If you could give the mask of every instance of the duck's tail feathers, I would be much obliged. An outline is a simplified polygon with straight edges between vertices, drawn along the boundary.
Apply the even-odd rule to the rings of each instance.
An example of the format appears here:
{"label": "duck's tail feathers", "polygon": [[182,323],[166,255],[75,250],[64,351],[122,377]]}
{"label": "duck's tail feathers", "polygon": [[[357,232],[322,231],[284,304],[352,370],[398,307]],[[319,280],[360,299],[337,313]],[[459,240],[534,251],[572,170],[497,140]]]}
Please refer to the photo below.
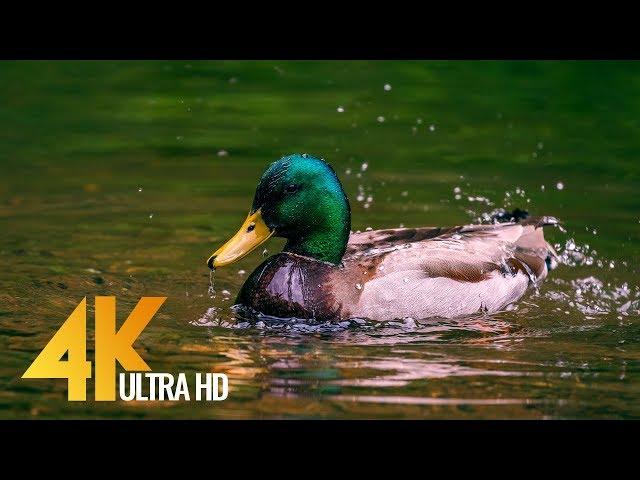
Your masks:
{"label": "duck's tail feathers", "polygon": [[[559,226],[560,222],[557,218],[550,216],[531,217],[529,216],[519,223],[523,225],[531,225],[536,230],[542,227],[549,226]],[[559,256],[552,245],[545,240],[541,233],[547,252],[548,252],[545,259],[547,270],[550,271],[556,268],[560,260]]]}
{"label": "duck's tail feathers", "polygon": [[504,210],[498,211],[492,218],[496,223],[513,222],[517,223],[525,227],[534,227],[529,229],[518,241],[517,246],[522,253],[526,252],[530,254],[536,252],[541,255],[548,271],[552,270],[557,267],[559,261],[559,257],[553,246],[545,240],[541,227],[550,226],[556,226],[560,225],[560,221],[556,218],[552,216],[532,216],[526,211],[517,208],[510,213]]}

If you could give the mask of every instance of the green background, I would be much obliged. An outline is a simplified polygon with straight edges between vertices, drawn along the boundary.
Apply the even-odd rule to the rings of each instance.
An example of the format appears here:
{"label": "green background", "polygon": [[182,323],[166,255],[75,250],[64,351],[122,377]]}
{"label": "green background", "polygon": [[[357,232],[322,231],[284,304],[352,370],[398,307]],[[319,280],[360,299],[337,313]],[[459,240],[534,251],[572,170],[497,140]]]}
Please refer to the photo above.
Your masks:
{"label": "green background", "polygon": [[[147,417],[162,418],[627,418],[640,416],[638,296],[637,267],[639,233],[640,65],[636,62],[346,62],[190,62],[33,62],[0,62],[0,386],[0,417],[25,418]],[[538,292],[532,292],[515,310],[488,317],[441,321],[402,322],[338,329],[311,325],[274,328],[247,327],[228,309],[247,273],[261,261],[261,251],[216,274],[214,300],[206,293],[210,278],[204,262],[213,249],[235,232],[249,208],[258,178],[271,161],[295,151],[322,156],[336,168],[351,201],[353,229],[470,223],[497,207],[519,207],[562,219],[566,233],[553,229],[545,233],[570,262],[572,243],[594,260],[559,266]],[[20,375],[83,296],[87,296],[91,322],[94,295],[117,295],[119,319],[123,320],[141,295],[167,295],[169,299],[136,343],[155,372],[225,371],[232,382],[229,400],[218,404],[175,403],[123,404],[67,403],[64,380],[20,380]],[[273,239],[266,247],[273,254],[283,242]],[[373,201],[357,201],[360,192]]]}

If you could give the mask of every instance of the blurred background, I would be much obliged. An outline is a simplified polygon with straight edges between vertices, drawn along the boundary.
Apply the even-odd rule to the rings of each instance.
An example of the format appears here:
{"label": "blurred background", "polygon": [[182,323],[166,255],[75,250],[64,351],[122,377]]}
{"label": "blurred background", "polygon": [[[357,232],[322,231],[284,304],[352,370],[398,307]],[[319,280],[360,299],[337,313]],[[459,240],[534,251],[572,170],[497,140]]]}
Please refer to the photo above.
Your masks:
{"label": "blurred background", "polygon": [[[83,418],[87,417],[220,418],[632,418],[640,416],[640,308],[637,267],[640,226],[640,64],[636,62],[229,61],[0,62],[0,333],[0,417]],[[333,165],[351,199],[353,229],[485,223],[494,209],[519,207],[538,215],[555,215],[564,227],[544,232],[562,255],[563,264],[511,311],[488,317],[443,321],[417,319],[344,326],[297,323],[257,326],[237,317],[230,307],[243,281],[265,256],[277,252],[283,242],[277,239],[211,279],[205,262],[210,252],[237,230],[250,206],[257,182],[268,163],[293,152],[316,154]],[[67,403],[65,380],[19,380],[24,370],[81,299],[115,294],[121,322],[143,294],[170,297],[136,344],[156,372],[225,371],[232,382],[229,399],[219,404],[173,403]]]}

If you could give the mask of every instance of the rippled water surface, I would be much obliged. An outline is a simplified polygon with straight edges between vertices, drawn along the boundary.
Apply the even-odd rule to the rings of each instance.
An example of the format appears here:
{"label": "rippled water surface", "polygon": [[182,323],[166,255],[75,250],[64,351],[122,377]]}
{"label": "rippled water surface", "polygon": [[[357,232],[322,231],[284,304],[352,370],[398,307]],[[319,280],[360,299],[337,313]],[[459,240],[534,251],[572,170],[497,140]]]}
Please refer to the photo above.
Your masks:
{"label": "rippled water surface", "polygon": [[[640,67],[639,63],[579,62],[179,62],[0,63],[0,386],[1,418],[640,418],[640,296],[637,265],[640,228]],[[236,231],[249,208],[257,180],[268,163],[293,151],[320,155],[334,165],[352,202],[353,229],[482,223],[495,208],[521,208],[562,219],[562,229],[548,229],[546,235],[561,255],[561,263],[542,286],[504,313],[451,320],[407,319],[383,323],[360,319],[334,324],[248,317],[230,307],[245,278],[263,258],[283,246],[277,238],[235,265],[216,271],[213,294],[205,261],[213,249]],[[87,295],[91,327],[95,295],[117,295],[119,319],[123,320],[142,295],[169,297],[135,346],[155,372],[226,372],[230,380],[230,397],[222,403],[172,402],[93,403],[91,379],[87,403],[68,403],[65,380],[20,380],[20,376],[79,301]]]}

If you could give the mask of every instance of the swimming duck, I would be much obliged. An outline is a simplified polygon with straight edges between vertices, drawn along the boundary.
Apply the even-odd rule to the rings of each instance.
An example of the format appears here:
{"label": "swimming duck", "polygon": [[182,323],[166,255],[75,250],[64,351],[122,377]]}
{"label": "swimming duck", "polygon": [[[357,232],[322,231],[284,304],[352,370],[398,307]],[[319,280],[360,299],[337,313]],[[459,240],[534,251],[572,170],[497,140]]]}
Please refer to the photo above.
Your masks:
{"label": "swimming duck", "polygon": [[545,279],[556,255],[543,236],[543,226],[558,223],[553,217],[528,217],[519,211],[505,223],[446,227],[397,228],[350,233],[351,215],[349,201],[333,168],[320,158],[305,154],[295,154],[284,157],[270,165],[260,179],[249,214],[237,233],[207,259],[208,268],[215,269],[236,262],[272,236],[284,237],[287,241],[283,251],[265,260],[248,278],[239,292],[236,303],[268,316],[328,320],[363,318],[381,321],[402,318],[454,317],[483,312],[497,312],[522,297],[529,286]]}

